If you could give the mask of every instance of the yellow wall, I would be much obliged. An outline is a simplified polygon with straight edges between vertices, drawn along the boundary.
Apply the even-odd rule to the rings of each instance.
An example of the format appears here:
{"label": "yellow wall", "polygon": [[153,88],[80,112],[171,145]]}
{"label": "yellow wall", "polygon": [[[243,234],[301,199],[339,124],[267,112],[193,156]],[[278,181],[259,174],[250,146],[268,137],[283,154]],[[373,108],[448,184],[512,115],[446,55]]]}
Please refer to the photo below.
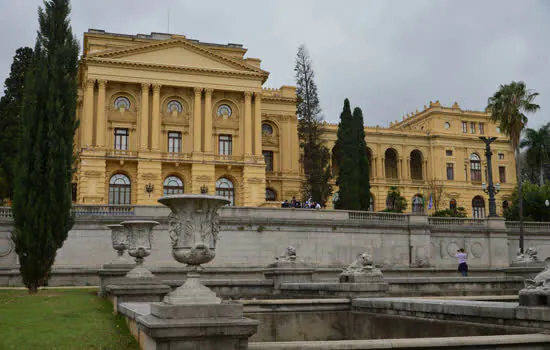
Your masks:
{"label": "yellow wall", "polygon": [[[217,180],[222,177],[230,179],[234,186],[235,204],[242,206],[279,206],[282,200],[301,196],[300,189],[302,180],[296,112],[296,89],[292,85],[270,90],[262,88],[269,73],[260,69],[260,59],[245,58],[246,50],[239,45],[221,45],[197,42],[178,35],[158,34],[130,36],[91,30],[84,34],[84,56],[81,61],[78,117],[81,126],[75,138],[78,150],[77,193],[77,202],[87,204],[107,204],[109,199],[109,182],[112,175],[119,173],[127,175],[131,182],[131,204],[153,205],[163,193],[163,183],[167,176],[177,176],[183,181],[185,193],[198,193],[204,185],[214,194]],[[371,184],[377,210],[385,209],[385,197],[390,186],[397,186],[410,203],[415,193],[429,198],[431,180],[441,181],[445,186],[441,207],[446,207],[453,197],[470,212],[472,198],[477,195],[486,196],[481,189],[481,183],[471,183],[469,175],[469,157],[474,151],[481,156],[483,169],[485,165],[484,146],[476,134],[470,134],[470,122],[485,123],[485,135],[500,136],[494,147],[493,179],[498,183],[498,166],[505,166],[507,182],[496,199],[500,210],[502,199],[510,196],[515,178],[513,152],[508,142],[489,121],[487,112],[462,111],[457,105],[447,108],[436,102],[387,128],[366,127],[366,140],[372,154]],[[399,168],[397,179],[387,179],[384,170],[384,153],[389,148],[396,149]],[[422,152],[423,167],[422,180],[412,180],[410,174],[410,155],[414,149]],[[129,129],[129,148],[123,151],[114,149],[114,132],[116,128]],[[220,156],[218,141],[220,135],[232,135],[232,156]],[[180,132],[182,136],[181,152],[169,153],[168,146],[168,132]],[[336,139],[337,125],[326,124],[326,144],[331,150]],[[262,151],[273,151],[273,171],[266,171]],[[130,109],[115,109],[115,99],[125,96],[130,102]],[[445,163],[454,163],[455,180],[446,181]],[[233,111],[229,118],[217,114],[220,105],[228,105]],[[265,188],[271,188],[277,195],[275,202],[265,202]],[[168,104],[175,100],[183,107],[181,112],[168,111]],[[268,135],[261,130],[264,123],[272,127],[273,133]],[[468,133],[462,133],[461,121],[468,122]],[[145,190],[147,185],[154,185],[152,194]],[[496,153],[504,153],[504,159],[499,161]],[[453,150],[453,156],[446,156],[445,150]],[[465,177],[464,167],[468,169],[469,176]]]}

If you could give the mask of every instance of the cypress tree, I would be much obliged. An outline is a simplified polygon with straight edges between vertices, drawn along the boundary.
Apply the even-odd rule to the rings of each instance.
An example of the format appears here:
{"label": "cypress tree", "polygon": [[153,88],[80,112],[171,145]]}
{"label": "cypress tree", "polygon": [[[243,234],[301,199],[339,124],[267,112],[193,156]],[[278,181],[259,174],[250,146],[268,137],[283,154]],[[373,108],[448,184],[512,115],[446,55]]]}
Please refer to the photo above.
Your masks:
{"label": "cypress tree", "polygon": [[358,169],[358,182],[357,184],[359,195],[360,210],[368,211],[370,204],[370,167],[368,158],[366,140],[365,142],[364,122],[362,112],[360,108],[356,107],[353,112],[353,118],[355,134],[355,141],[357,144],[357,160],[355,163]]}
{"label": "cypress tree", "polygon": [[360,198],[359,177],[361,176],[357,162],[358,150],[358,146],[356,141],[357,135],[355,122],[352,114],[349,100],[346,98],[344,102],[343,110],[340,116],[340,120],[337,135],[337,139],[334,150],[336,154],[337,163],[339,172],[337,182],[339,187],[338,198],[336,205],[336,209],[355,210],[361,210],[361,205]]}
{"label": "cypress tree", "polygon": [[13,60],[9,77],[5,80],[4,87],[4,95],[0,100],[0,175],[5,180],[0,182],[0,198],[5,197],[13,198],[15,159],[18,151],[20,128],[20,115],[23,97],[24,85],[26,74],[32,61],[33,51],[30,47],[22,47],[16,50]]}
{"label": "cypress tree", "polygon": [[295,67],[297,91],[297,114],[299,123],[298,128],[300,141],[300,145],[303,151],[302,161],[306,178],[303,188],[303,196],[305,200],[310,198],[317,203],[324,204],[326,200],[332,193],[332,187],[329,182],[331,175],[331,170],[329,165],[330,159],[330,152],[322,141],[323,129],[322,125],[323,121],[316,85],[314,79],[314,73],[311,62],[306,47],[300,46],[297,54]]}
{"label": "cypress tree", "polygon": [[70,9],[69,0],[50,0],[44,2],[44,8],[39,8],[39,29],[32,63],[26,78],[21,116],[22,120],[21,135],[17,158],[13,210],[15,222],[14,240],[20,264],[20,270],[23,281],[30,293],[35,293],[39,287],[46,283],[50,269],[55,260],[57,250],[62,246],[74,221],[71,211],[71,180],[73,172],[73,144],[75,131],[77,127],[76,112],[78,46],[70,26],[69,17]]}

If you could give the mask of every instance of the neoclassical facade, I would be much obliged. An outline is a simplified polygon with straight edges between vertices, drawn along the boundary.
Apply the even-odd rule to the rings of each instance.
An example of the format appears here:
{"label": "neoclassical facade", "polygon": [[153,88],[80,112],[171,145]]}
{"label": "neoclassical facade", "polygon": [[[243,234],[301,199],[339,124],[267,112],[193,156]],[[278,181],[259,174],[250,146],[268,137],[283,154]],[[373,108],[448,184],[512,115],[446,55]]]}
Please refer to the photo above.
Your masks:
{"label": "neoclassical facade", "polygon": [[178,35],[156,34],[135,36],[109,33],[99,30],[89,30],[84,36],[84,52],[80,66],[79,116],[80,126],[76,142],[78,149],[77,168],[73,188],[73,198],[81,204],[155,205],[162,194],[187,193],[216,193],[229,197],[235,206],[262,206],[269,198],[272,202],[281,198],[299,195],[301,179],[299,166],[295,87],[285,85],[279,89],[262,89],[269,74],[260,68],[260,59],[244,58],[246,49],[236,44],[221,45],[200,42]]}
{"label": "neoclassical facade", "polygon": [[[488,183],[488,174],[485,144],[479,137],[498,137],[491,145],[493,182],[499,186],[500,190],[496,197],[497,213],[502,214],[503,209],[511,204],[511,197],[516,181],[514,153],[508,138],[490,120],[490,113],[477,111],[462,110],[457,103],[450,107],[444,107],[438,101],[432,102],[421,111],[416,111],[403,117],[401,121],[391,122],[389,128],[365,126],[371,177],[372,210],[379,211],[391,206],[387,201],[387,194],[391,187],[397,187],[408,202],[407,212],[422,211],[431,213],[435,211],[436,201],[439,210],[463,207],[471,217],[484,217],[488,215],[488,196],[483,190],[484,184]],[[327,145],[331,150],[336,142],[338,125],[334,124],[326,124],[325,140]]]}
{"label": "neoclassical facade", "polygon": [[[259,58],[244,58],[247,50],[240,45],[206,43],[173,34],[123,35],[92,29],[84,34],[84,48],[81,62],[78,113],[80,126],[76,140],[78,158],[73,187],[73,199],[78,204],[156,205],[158,197],[168,194],[208,192],[226,196],[237,206],[279,206],[282,200],[301,196],[302,172],[297,127],[295,86],[283,86],[279,89],[262,88],[270,73],[261,69]],[[365,127],[371,162],[372,210],[386,209],[386,196],[390,187],[397,186],[409,203],[408,211],[426,208],[434,187],[442,187],[440,208],[462,206],[473,216],[484,216],[488,210],[487,198],[481,184],[487,181],[484,145],[479,136],[499,136],[494,145],[493,178],[502,185],[496,203],[500,212],[512,193],[515,176],[513,152],[508,141],[489,120],[489,113],[461,110],[458,105],[444,107],[436,102],[388,127]],[[325,142],[331,150],[336,140],[337,125],[326,124]]]}

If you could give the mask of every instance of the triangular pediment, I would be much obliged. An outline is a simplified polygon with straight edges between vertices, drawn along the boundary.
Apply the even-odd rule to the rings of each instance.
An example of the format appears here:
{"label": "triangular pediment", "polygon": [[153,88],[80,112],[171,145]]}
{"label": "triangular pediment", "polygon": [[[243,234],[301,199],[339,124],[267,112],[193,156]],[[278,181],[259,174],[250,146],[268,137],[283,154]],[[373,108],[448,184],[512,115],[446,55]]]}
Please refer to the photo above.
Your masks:
{"label": "triangular pediment", "polygon": [[235,59],[212,51],[183,39],[176,40],[169,40],[112,51],[89,55],[90,58],[103,58],[122,62],[150,64],[168,66],[216,70],[242,72],[267,74],[267,72]]}

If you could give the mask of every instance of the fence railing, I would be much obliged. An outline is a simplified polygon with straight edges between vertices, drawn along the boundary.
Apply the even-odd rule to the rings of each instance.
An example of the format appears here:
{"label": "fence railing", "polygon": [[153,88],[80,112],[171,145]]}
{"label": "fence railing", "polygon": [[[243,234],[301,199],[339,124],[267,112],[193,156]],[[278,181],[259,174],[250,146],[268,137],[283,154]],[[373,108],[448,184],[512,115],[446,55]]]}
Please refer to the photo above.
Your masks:
{"label": "fence railing", "polygon": [[428,223],[433,226],[437,227],[446,226],[465,226],[482,227],[487,225],[487,219],[465,218],[460,218],[438,217],[428,217]]}
{"label": "fence railing", "polygon": [[348,213],[350,221],[369,221],[398,222],[403,223],[407,222],[408,214],[392,213],[377,212],[357,211],[349,211]]}
{"label": "fence railing", "polygon": [[[524,230],[534,232],[549,232],[550,234],[550,222],[524,222],[523,224]],[[505,226],[509,229],[518,229],[519,231],[520,226],[520,222],[518,221],[507,221]]]}

